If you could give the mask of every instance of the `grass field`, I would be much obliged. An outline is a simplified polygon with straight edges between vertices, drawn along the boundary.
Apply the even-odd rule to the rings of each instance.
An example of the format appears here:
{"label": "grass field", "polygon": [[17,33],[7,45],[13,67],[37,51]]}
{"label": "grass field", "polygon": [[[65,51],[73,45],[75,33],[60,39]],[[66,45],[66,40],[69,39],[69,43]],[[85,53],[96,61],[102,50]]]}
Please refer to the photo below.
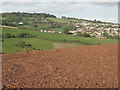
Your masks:
{"label": "grass field", "polygon": [[63,23],[67,23],[71,21],[71,20],[66,19],[54,18],[46,18],[52,21]]}
{"label": "grass field", "polygon": [[17,35],[21,33],[29,33],[33,35],[38,35],[39,33],[35,31],[30,30],[32,31],[28,30],[17,29],[7,28],[2,28],[2,34],[4,37],[6,33],[10,33],[12,35]]}
{"label": "grass field", "polygon": [[22,38],[10,38],[6,39],[2,39],[4,40],[2,44],[3,48],[2,46],[2,52],[5,53],[10,53],[17,52],[15,51],[17,47],[15,47],[16,42],[21,40],[26,42],[27,44],[31,44],[32,46],[33,47],[37,49],[43,50],[48,49],[54,49],[53,42],[39,39],[37,38],[26,38],[28,39]]}
{"label": "grass field", "polygon": [[21,18],[24,20],[30,20],[30,21],[35,19],[37,18],[30,17],[28,18]]}
{"label": "grass field", "polygon": [[[35,29],[38,30],[39,29],[40,30],[44,28],[44,29],[48,30],[59,31],[63,31],[63,28],[51,28],[51,26],[49,25],[43,24],[39,24],[38,27],[34,27],[34,20],[38,19],[36,18],[23,18],[24,21],[29,23],[30,24],[32,25],[26,25],[20,26],[26,29],[33,29],[31,30]],[[55,18],[45,18],[48,20],[60,23],[62,23],[63,26],[67,24],[67,23],[71,23],[80,22],[83,20],[70,19],[67,19]],[[84,20],[84,22],[85,22],[85,21]]]}
{"label": "grass field", "polygon": [[22,33],[28,33],[36,36],[35,38],[3,38],[2,46],[3,44],[2,50],[3,48],[2,52],[5,53],[14,53],[16,48],[15,45],[16,42],[20,40],[24,41],[28,44],[29,44],[33,45],[31,46],[37,49],[43,50],[48,49],[62,48],[69,47],[77,46],[90,45],[105,44],[119,43],[118,42],[118,40],[112,39],[102,39],[96,38],[86,37],[74,36],[62,34],[55,34],[42,32],[29,30],[23,30],[11,28],[3,28],[2,31],[2,35],[5,37],[6,33],[8,33],[12,35],[18,35]]}
{"label": "grass field", "polygon": [[50,28],[52,29],[48,29],[50,30],[59,32],[60,31],[64,32],[62,31],[65,31],[61,28]]}
{"label": "grass field", "polygon": [[[80,22],[84,20],[80,20],[71,19],[67,19],[55,18],[47,18],[45,19],[49,19],[49,20],[57,22],[62,23],[75,22]],[[85,22],[86,21],[84,21],[84,22]]]}
{"label": "grass field", "polygon": [[67,42],[71,42],[72,44],[72,42],[77,43],[84,44],[88,45],[86,44],[90,45],[99,44],[105,44],[118,43],[118,40],[110,39],[102,39],[98,38],[86,37],[74,36],[62,34],[51,34],[45,33],[47,34],[42,34],[39,36],[38,37],[45,40],[46,39],[47,40],[56,41],[63,42],[63,41]]}

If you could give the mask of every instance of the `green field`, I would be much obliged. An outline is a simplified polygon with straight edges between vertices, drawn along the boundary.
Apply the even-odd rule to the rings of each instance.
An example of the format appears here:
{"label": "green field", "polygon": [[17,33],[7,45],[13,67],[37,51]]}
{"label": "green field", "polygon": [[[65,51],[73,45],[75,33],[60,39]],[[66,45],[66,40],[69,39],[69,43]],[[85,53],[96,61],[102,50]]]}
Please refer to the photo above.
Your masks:
{"label": "green field", "polygon": [[62,31],[65,31],[61,28],[50,28],[52,29],[48,29],[50,30],[59,32],[60,31],[64,32]]}
{"label": "green field", "polygon": [[[85,22],[85,21],[78,19],[80,20],[74,19],[68,19],[54,18],[46,18],[45,21],[46,19],[49,23],[44,22],[44,24],[40,18],[36,18],[30,17],[32,18],[28,17],[30,18],[22,18],[25,24],[25,22],[28,23],[24,25],[19,27],[20,28],[26,29],[37,30],[41,30],[46,29],[47,30],[58,31],[56,32],[61,31],[63,32],[64,31],[63,28],[64,27],[69,24],[79,22]],[[61,24],[61,28],[56,26],[57,27],[52,27],[50,26],[54,24],[52,23],[57,24],[59,23],[60,26]],[[35,27],[35,22],[37,25],[37,27]],[[51,24],[50,22],[51,20],[52,22]]]}
{"label": "green field", "polygon": [[[61,47],[59,48],[70,47],[76,46],[91,45],[106,44],[118,43],[118,40],[112,39],[103,39],[88,37],[84,37],[76,36],[61,34],[56,34],[41,32],[37,31],[17,29],[3,28],[2,30],[2,34],[4,38],[3,37],[2,47],[3,45],[2,50],[3,48],[2,52],[5,53],[12,53],[16,52],[15,49],[16,49],[15,44],[16,42],[20,40],[24,41],[28,44],[29,44],[33,45],[31,46],[37,49],[43,50],[48,49],[53,49],[57,48]],[[34,38],[5,38],[6,33],[8,33],[12,35],[18,35],[22,33],[27,33],[37,36]]]}
{"label": "green field", "polygon": [[34,48],[42,50],[47,49],[54,49],[53,44],[53,42],[49,41],[42,40],[37,38],[30,38],[26,39],[22,38],[15,39],[17,38],[11,38],[9,39],[2,39],[4,40],[2,45],[3,47],[2,46],[3,52],[4,53],[10,53],[15,52],[16,48],[15,45],[17,41],[21,40],[26,42],[27,43],[32,45],[33,48],[34,46]]}
{"label": "green field", "polygon": [[32,19],[33,20],[37,18],[30,17],[32,18],[28,17],[30,18],[22,18],[22,19],[27,20],[31,19],[30,20]]}
{"label": "green field", "polygon": [[68,19],[55,18],[47,18],[45,19],[49,19],[49,20],[57,22],[62,23],[75,22],[81,22],[81,20]]}

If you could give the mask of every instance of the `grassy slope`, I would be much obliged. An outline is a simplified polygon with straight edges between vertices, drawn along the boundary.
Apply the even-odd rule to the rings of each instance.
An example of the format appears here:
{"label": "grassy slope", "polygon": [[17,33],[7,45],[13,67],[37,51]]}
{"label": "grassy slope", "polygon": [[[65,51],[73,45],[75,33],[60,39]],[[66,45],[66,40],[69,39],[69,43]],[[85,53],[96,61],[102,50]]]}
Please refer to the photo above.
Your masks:
{"label": "grassy slope", "polygon": [[70,20],[65,19],[67,20],[63,19],[57,18],[46,18],[52,21],[63,23],[64,23],[70,22]]}
{"label": "grassy slope", "polygon": [[98,43],[102,44],[106,44],[117,43],[118,41],[119,40],[109,39],[102,39],[98,38],[86,37],[74,36],[62,34],[51,34],[45,33],[47,34],[43,34],[37,37],[41,38],[46,39],[53,41],[62,41],[67,40],[65,41],[69,41],[73,42],[71,41],[76,42],[81,42],[93,44],[98,44]]}
{"label": "grassy slope", "polygon": [[61,31],[63,32],[64,30],[61,28],[50,28],[52,29],[48,29],[50,30],[58,32]]}
{"label": "grassy slope", "polygon": [[[47,18],[45,19],[49,19],[49,20],[61,23],[75,22],[80,22],[84,20],[78,20],[72,19],[68,19],[54,18]],[[47,29],[48,26],[44,25],[43,26],[39,25],[38,26],[37,28],[34,28],[34,26],[28,25],[23,25],[24,28],[31,29],[44,29],[42,28]],[[32,24],[33,24],[34,21],[33,20],[38,18],[23,18],[23,20],[24,20]],[[63,29],[61,28],[52,28],[48,30],[60,31],[63,31]]]}
{"label": "grassy slope", "polygon": [[[29,44],[32,44],[32,47],[39,49],[54,49],[53,42],[52,41],[44,40],[43,40],[39,38],[6,38],[8,39],[4,38],[3,40],[4,40],[2,44],[4,46],[2,48],[4,53],[10,53],[15,52],[15,47],[16,49],[15,45],[16,41],[22,40],[23,41],[24,41]],[[3,35],[7,34],[5,33],[10,33],[12,35],[17,35],[21,33],[29,33],[33,35],[39,35],[40,32],[35,31],[31,31],[23,30],[15,29],[3,28],[2,32],[3,30]]]}
{"label": "grassy slope", "polygon": [[2,48],[4,53],[10,53],[15,52],[16,47],[15,46],[16,42],[20,40],[25,41],[27,43],[33,45],[31,46],[37,49],[41,49],[39,50],[44,49],[54,49],[53,44],[51,41],[42,40],[37,38],[30,38],[32,39],[28,38],[30,39],[19,38],[15,39],[17,38],[14,38],[10,39],[4,39],[2,46],[3,44],[3,48]]}
{"label": "grassy slope", "polygon": [[81,20],[79,20],[67,19],[55,18],[46,18],[52,21],[63,23],[74,22],[81,22]]}
{"label": "grassy slope", "polygon": [[[36,31],[25,30],[13,29],[7,28],[3,28],[3,37],[6,33],[10,33],[12,35],[17,35],[21,33],[29,33],[33,35],[35,35],[38,37],[34,38],[13,38],[5,39],[4,37],[3,41],[4,39],[2,46],[3,44],[3,52],[6,53],[10,53],[15,52],[15,42],[19,40],[27,41],[25,42],[31,44],[32,44],[33,47],[39,49],[52,49],[56,48],[54,47],[54,43],[58,42],[57,43],[57,44],[59,47],[58,43],[60,43],[60,45],[64,47],[75,46],[83,45],[84,44],[80,42],[84,42],[89,44],[87,45],[92,44],[105,44],[118,43],[118,40],[110,39],[102,39],[96,38],[84,37],[74,36],[62,34],[55,34],[47,33]],[[67,43],[63,41],[65,40],[69,42],[66,44]]]}

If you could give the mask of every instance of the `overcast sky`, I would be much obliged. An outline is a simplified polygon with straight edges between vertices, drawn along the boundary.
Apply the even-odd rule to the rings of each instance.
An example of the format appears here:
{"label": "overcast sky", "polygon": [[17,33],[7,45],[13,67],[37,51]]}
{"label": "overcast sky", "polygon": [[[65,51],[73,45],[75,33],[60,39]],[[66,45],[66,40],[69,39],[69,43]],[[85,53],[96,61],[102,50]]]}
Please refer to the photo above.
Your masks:
{"label": "overcast sky", "polygon": [[[95,0],[91,0],[89,3],[88,0],[83,1],[85,2],[80,2],[80,0],[79,1],[78,3],[78,0],[75,0],[75,2],[70,1],[66,0],[56,0],[56,3],[55,0],[44,0],[40,1],[36,0],[37,1],[33,0],[30,0],[29,2],[26,0],[26,2],[22,1],[20,2],[16,2],[19,0],[12,0],[12,2],[8,2],[11,0],[4,0],[2,4],[2,10],[0,10],[0,11],[5,12],[14,12],[12,11],[17,12],[17,11],[26,12],[31,12],[48,13],[53,14],[57,16],[58,17],[65,16],[69,17],[73,17],[85,19],[89,19],[93,20],[95,19],[103,21],[116,22],[118,22],[118,0],[104,0],[105,1],[103,2],[92,2]],[[100,0],[102,1],[104,1],[102,0]],[[111,2],[108,2],[109,1]]]}

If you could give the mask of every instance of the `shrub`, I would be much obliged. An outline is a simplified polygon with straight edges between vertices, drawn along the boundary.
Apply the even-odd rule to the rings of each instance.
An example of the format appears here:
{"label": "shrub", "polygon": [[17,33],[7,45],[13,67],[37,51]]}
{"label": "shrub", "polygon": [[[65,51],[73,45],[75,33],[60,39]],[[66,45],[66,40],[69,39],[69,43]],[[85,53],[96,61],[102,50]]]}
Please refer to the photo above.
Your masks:
{"label": "shrub", "polygon": [[26,44],[24,41],[20,40],[21,41],[17,41],[15,45],[17,47],[16,51],[19,51],[21,48],[23,52],[24,51],[28,53],[28,51],[32,50],[31,49],[32,44],[31,46],[31,44]]}
{"label": "shrub", "polygon": [[16,36],[19,38],[31,38],[36,37],[28,33],[23,33]]}
{"label": "shrub", "polygon": [[10,33],[6,33],[5,36],[7,38],[15,38],[15,36],[13,35],[8,34]]}

